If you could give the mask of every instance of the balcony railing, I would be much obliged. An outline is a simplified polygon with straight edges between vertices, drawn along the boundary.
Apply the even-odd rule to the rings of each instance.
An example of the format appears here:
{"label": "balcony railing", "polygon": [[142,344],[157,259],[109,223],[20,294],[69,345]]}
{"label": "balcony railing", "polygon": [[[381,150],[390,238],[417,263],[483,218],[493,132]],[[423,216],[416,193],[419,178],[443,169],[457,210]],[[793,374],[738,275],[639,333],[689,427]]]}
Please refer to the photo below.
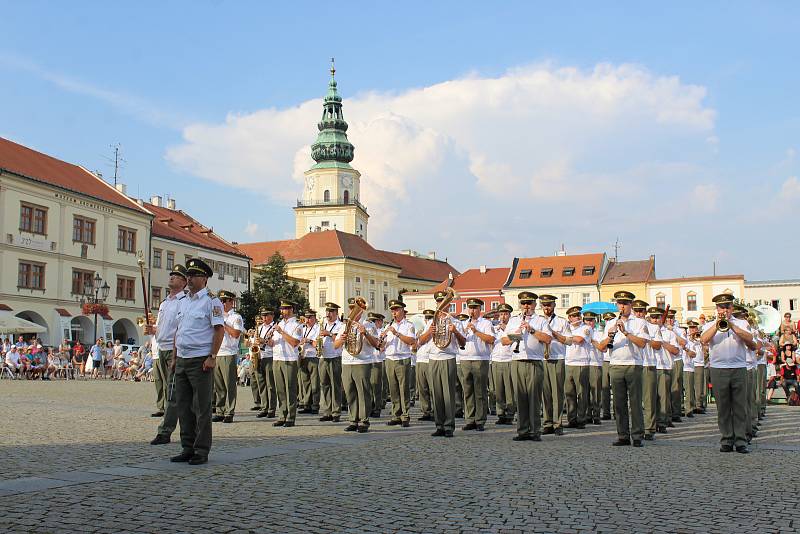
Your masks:
{"label": "balcony railing", "polygon": [[339,206],[354,205],[366,212],[366,207],[360,203],[357,199],[351,198],[337,197],[339,198],[332,198],[328,200],[323,199],[297,200],[297,207],[309,207],[332,206]]}

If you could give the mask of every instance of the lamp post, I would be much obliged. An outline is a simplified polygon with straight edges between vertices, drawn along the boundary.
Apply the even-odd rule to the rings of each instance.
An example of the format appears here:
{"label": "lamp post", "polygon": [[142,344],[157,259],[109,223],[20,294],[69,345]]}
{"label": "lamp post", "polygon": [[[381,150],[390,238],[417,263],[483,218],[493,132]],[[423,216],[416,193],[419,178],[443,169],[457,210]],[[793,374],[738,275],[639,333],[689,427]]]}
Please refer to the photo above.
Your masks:
{"label": "lamp post", "polygon": [[[100,277],[99,273],[96,273],[94,279],[89,283],[84,285],[83,290],[87,302],[93,305],[103,304],[108,297],[110,286]],[[98,315],[95,308],[94,319],[94,341],[97,341],[97,317]]]}

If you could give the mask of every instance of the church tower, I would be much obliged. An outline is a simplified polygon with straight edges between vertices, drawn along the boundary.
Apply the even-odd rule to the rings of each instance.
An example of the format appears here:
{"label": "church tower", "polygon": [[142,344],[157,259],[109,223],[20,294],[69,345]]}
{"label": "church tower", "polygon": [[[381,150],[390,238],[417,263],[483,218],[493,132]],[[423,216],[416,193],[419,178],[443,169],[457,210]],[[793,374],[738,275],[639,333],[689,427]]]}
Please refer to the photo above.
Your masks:
{"label": "church tower", "polygon": [[305,174],[305,185],[302,197],[294,208],[296,216],[296,239],[310,232],[335,229],[358,235],[366,240],[368,216],[366,209],[360,202],[360,173],[350,165],[354,155],[354,147],[348,140],[346,132],[348,128],[342,113],[342,100],[337,90],[333,58],[330,71],[331,75],[327,94],[324,99],[322,117],[318,125],[319,133],[315,142],[312,146],[312,157],[316,163]]}

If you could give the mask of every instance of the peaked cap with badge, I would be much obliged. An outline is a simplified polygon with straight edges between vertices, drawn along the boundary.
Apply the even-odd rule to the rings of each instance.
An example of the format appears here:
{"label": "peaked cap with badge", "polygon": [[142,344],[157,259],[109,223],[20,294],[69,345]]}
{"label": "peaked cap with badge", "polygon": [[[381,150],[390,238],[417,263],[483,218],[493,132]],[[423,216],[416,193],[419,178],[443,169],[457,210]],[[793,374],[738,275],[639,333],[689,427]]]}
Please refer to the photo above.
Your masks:
{"label": "peaked cap with badge", "polygon": [[174,275],[179,276],[185,279],[187,278],[187,268],[180,264],[175,264],[169,274],[170,276]]}
{"label": "peaked cap with badge", "polygon": [[617,302],[628,303],[632,302],[636,297],[632,292],[624,290],[614,292],[614,298]]}
{"label": "peaked cap with badge", "polygon": [[209,265],[202,260],[198,258],[192,258],[186,262],[186,272],[187,276],[192,275],[196,275],[203,276],[209,278],[213,276],[213,271]]}
{"label": "peaked cap with badge", "polygon": [[538,294],[528,291],[524,291],[518,294],[518,299],[520,304],[533,303],[538,299]]}

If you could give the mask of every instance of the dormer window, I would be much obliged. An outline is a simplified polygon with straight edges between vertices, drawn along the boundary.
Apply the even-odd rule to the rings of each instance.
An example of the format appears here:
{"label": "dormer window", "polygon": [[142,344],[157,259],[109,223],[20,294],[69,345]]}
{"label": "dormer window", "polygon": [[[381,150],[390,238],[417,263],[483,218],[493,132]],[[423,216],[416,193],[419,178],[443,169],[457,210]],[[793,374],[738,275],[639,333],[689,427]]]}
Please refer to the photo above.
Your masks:
{"label": "dormer window", "polygon": [[542,268],[540,272],[540,276],[543,278],[547,278],[551,277],[553,273],[553,269],[551,268]]}
{"label": "dormer window", "polygon": [[595,272],[595,267],[593,266],[584,266],[582,270],[582,275],[585,276],[590,276],[594,274]]}
{"label": "dormer window", "polygon": [[562,271],[562,276],[567,277],[569,277],[574,276],[575,272],[575,268],[573,267],[565,267]]}
{"label": "dormer window", "polygon": [[532,270],[528,269],[527,269],[520,271],[519,279],[528,279],[530,278],[532,274]]}

